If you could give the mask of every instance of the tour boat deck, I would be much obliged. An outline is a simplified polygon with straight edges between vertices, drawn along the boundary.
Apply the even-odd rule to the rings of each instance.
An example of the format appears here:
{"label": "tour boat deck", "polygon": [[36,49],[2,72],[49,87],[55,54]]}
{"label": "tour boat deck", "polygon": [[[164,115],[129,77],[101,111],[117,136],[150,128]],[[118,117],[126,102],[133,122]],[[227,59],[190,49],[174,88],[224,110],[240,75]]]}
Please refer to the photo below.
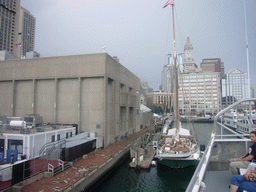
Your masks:
{"label": "tour boat deck", "polygon": [[206,174],[204,182],[205,182],[206,188],[205,192],[215,192],[217,191],[222,192],[229,191],[229,186],[231,183],[231,179],[233,175],[231,171],[227,170],[223,171],[207,171]]}

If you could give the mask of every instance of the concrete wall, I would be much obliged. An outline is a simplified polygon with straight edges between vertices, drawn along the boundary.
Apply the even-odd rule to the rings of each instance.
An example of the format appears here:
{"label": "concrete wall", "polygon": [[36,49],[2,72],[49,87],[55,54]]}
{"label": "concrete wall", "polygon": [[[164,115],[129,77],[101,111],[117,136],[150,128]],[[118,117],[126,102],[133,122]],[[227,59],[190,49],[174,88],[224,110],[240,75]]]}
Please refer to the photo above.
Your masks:
{"label": "concrete wall", "polygon": [[25,116],[28,114],[40,114],[43,118],[45,123],[51,122],[52,123],[78,124],[80,132],[89,131],[96,132],[96,136],[103,137],[105,146],[118,140],[123,135],[127,135],[140,130],[139,119],[136,115],[140,105],[139,100],[140,81],[141,80],[106,53],[101,54],[94,54],[56,57],[1,61],[0,64],[0,114],[10,116]]}

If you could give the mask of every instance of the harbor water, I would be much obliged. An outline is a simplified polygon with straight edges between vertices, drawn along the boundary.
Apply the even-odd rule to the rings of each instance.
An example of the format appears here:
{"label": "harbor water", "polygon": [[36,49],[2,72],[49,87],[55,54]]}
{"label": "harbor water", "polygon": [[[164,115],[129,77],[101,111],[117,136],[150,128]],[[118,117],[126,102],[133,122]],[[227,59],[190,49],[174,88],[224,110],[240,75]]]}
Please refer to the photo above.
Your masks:
{"label": "harbor water", "polygon": [[[100,192],[138,192],[136,191],[145,192],[149,191],[160,192],[181,192],[185,191],[196,168],[196,166],[194,166],[182,169],[172,169],[165,167],[160,166],[152,167],[148,170],[140,169],[142,170],[130,169],[129,166],[130,161],[129,154],[123,161],[102,178],[98,183],[88,190],[91,192],[95,191]],[[199,145],[207,145],[209,141],[211,133],[213,129],[214,125],[213,123],[194,123],[191,125],[183,123],[183,127],[193,126],[193,130],[194,129],[197,136]]]}

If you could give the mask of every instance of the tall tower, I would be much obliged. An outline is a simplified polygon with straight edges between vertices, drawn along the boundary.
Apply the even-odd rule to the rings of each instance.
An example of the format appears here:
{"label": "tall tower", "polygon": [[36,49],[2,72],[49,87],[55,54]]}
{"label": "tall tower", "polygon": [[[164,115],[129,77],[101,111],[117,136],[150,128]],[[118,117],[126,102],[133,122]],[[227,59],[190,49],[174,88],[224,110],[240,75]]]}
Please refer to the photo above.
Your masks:
{"label": "tall tower", "polygon": [[0,50],[5,50],[17,56],[19,49],[18,49],[20,45],[18,41],[18,28],[20,9],[20,0],[0,0],[0,46]]}
{"label": "tall tower", "polygon": [[185,73],[187,73],[188,72],[190,67],[195,68],[197,68],[197,66],[194,62],[193,51],[193,47],[190,41],[189,34],[187,37],[186,43],[184,47],[184,52],[185,56],[183,65],[184,69],[183,68],[184,72]]}
{"label": "tall tower", "polygon": [[173,73],[173,61],[172,57],[169,57],[168,60],[168,64],[166,65],[164,65],[161,77],[162,91],[167,92],[172,92],[172,88],[173,84],[172,80],[173,78],[172,79]]}
{"label": "tall tower", "polygon": [[34,51],[35,37],[35,28],[36,20],[34,16],[27,10],[25,8],[21,7],[19,23],[19,35],[18,39],[21,44],[20,48],[19,57],[24,56],[26,56],[26,53],[32,51]]}

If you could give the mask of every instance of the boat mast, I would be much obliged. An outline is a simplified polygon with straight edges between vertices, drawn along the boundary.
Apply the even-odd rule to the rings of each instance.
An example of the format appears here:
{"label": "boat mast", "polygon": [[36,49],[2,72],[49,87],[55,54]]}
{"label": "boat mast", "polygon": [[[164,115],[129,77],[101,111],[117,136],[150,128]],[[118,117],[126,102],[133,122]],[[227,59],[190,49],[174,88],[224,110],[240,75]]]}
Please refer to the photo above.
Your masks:
{"label": "boat mast", "polygon": [[176,135],[179,131],[179,125],[180,127],[179,118],[179,111],[178,94],[178,74],[179,70],[178,72],[177,59],[176,47],[175,36],[175,29],[174,12],[174,3],[172,6],[172,10],[173,26],[173,38],[174,42],[173,40],[174,51],[173,55],[174,61],[174,66],[175,82],[175,103],[176,119]]}
{"label": "boat mast", "polygon": [[177,57],[176,49],[175,36],[175,30],[174,13],[174,0],[168,0],[166,4],[165,4],[163,8],[168,7],[166,6],[170,5],[172,6],[172,10],[173,26],[173,37],[174,43],[173,41],[174,51],[173,55],[174,61],[174,66],[175,82],[175,101],[176,123],[176,136],[179,131],[180,125],[179,114],[178,91],[178,74]]}

